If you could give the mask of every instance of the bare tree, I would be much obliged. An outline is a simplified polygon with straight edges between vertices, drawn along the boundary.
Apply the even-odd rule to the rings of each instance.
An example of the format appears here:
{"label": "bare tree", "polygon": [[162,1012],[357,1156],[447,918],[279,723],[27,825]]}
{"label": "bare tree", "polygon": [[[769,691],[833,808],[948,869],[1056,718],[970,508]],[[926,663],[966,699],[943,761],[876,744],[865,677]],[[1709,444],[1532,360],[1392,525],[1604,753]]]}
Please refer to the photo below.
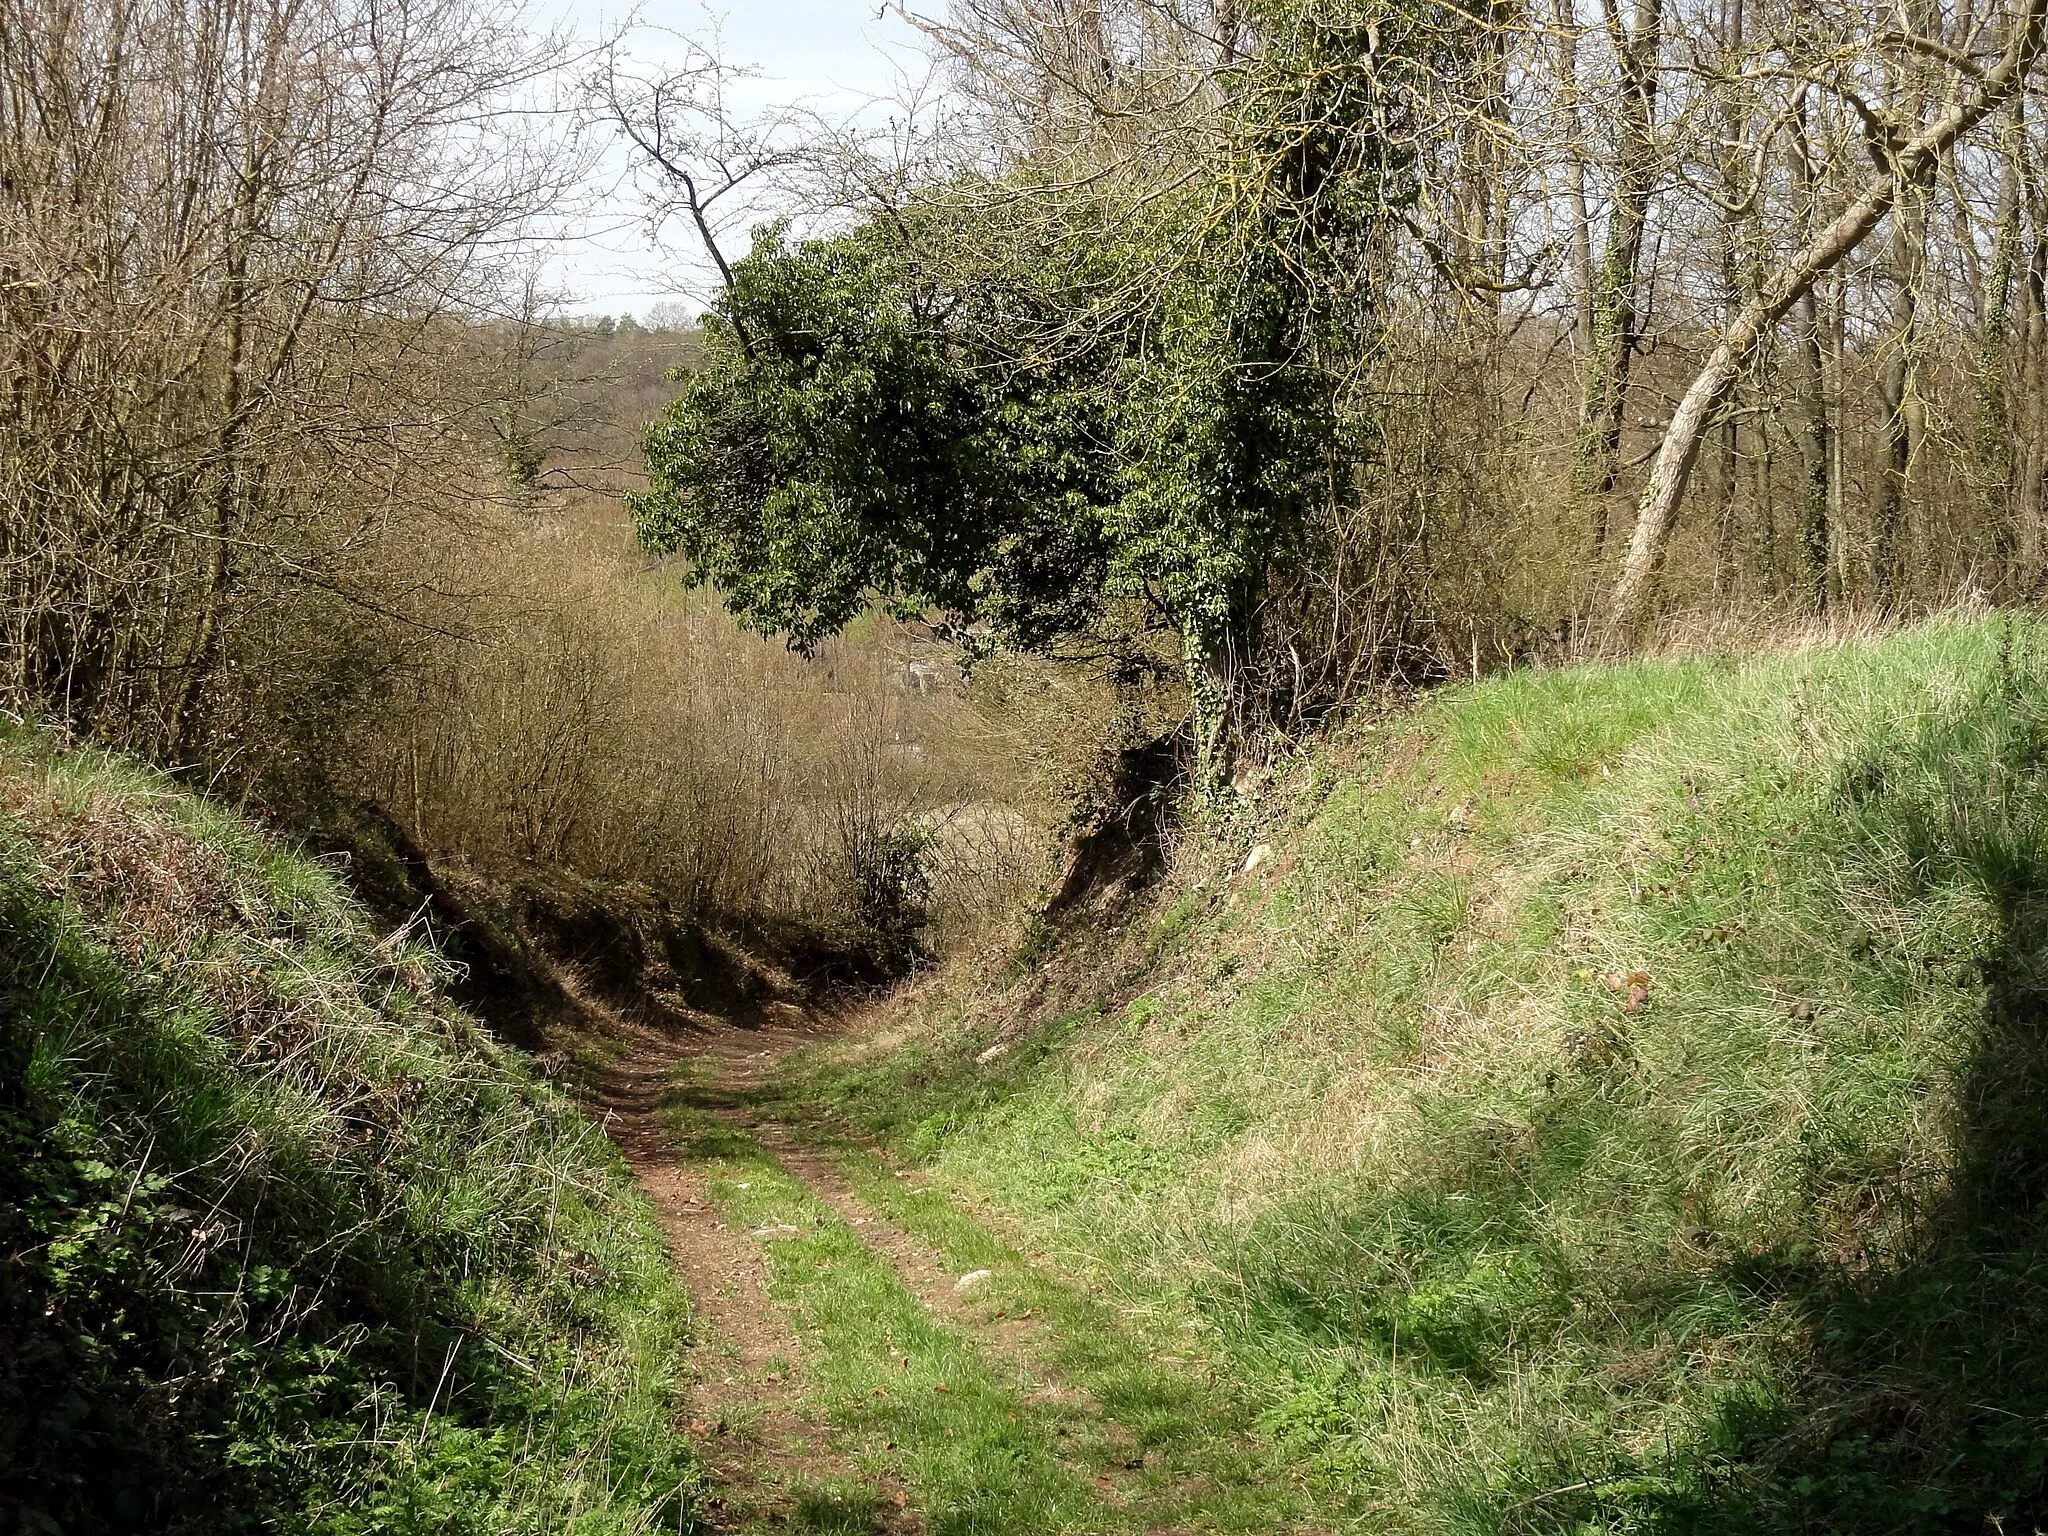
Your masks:
{"label": "bare tree", "polygon": [[292,646],[332,651],[338,637],[304,620],[320,604],[380,619],[402,617],[406,577],[389,558],[393,520],[456,514],[477,487],[473,437],[488,384],[452,344],[457,318],[500,303],[504,260],[571,171],[542,144],[517,132],[558,55],[490,7],[466,0],[6,0],[0,7],[0,373],[11,407],[0,427],[0,685],[105,735],[176,757],[191,755],[198,731],[235,729],[209,702],[233,695],[240,679],[283,675]]}
{"label": "bare tree", "polygon": [[[2011,546],[2011,505],[2017,459],[2009,377],[2013,359],[2012,334],[2014,288],[2019,278],[2022,209],[2021,186],[2024,163],[2024,97],[2016,99],[1998,147],[1999,173],[1989,241],[1990,249],[1978,287],[1976,356],[1977,386],[1973,430],[1981,516],[2002,532],[2002,543]],[[2025,313],[2025,296],[2021,294],[2021,313]]]}
{"label": "bare tree", "polygon": [[1577,488],[1593,514],[1588,565],[1597,568],[1604,557],[1609,529],[1609,503],[1615,489],[1634,360],[1642,345],[1642,264],[1653,199],[1659,186],[1660,156],[1657,134],[1657,99],[1664,34],[1663,0],[1635,0],[1625,17],[1616,0],[1603,0],[1603,19],[1618,74],[1614,164],[1603,253],[1586,300],[1592,322],[1581,416],[1585,425],[1576,460]]}
{"label": "bare tree", "polygon": [[2008,23],[2003,47],[1985,64],[1939,38],[1915,34],[1901,37],[1900,45],[1946,63],[1953,80],[1951,102],[1930,121],[1909,122],[1897,113],[1871,106],[1847,84],[1833,84],[1866,125],[1877,168],[1844,209],[1771,276],[1761,292],[1737,315],[1685,393],[1665,433],[1642,500],[1625,564],[1611,601],[1611,615],[1625,629],[1637,628],[1648,615],[1658,563],[1693,467],[1707,423],[1762,336],[1863,242],[1896,206],[1902,189],[1926,182],[1957,141],[2018,91],[2041,54],[2048,0],[2026,0]]}
{"label": "bare tree", "polygon": [[[649,233],[659,242],[664,227],[679,214],[688,221],[694,237],[725,289],[734,283],[733,263],[726,250],[734,222],[760,216],[763,206],[753,195],[771,190],[775,174],[797,165],[804,153],[797,133],[804,116],[792,108],[750,117],[734,101],[734,88],[750,76],[747,70],[727,62],[715,31],[707,40],[668,33],[681,57],[660,66],[634,61],[621,37],[610,40],[601,47],[586,86],[599,118],[627,141],[645,202]],[[753,339],[742,332],[739,343],[750,352]]]}

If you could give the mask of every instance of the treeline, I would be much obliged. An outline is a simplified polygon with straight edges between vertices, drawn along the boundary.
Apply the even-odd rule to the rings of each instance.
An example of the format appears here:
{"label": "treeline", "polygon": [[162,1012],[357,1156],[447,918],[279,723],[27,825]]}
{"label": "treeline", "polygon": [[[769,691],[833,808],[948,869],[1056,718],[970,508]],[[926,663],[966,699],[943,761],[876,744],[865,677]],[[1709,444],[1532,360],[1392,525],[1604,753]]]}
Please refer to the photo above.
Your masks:
{"label": "treeline", "polygon": [[[2048,179],[2042,0],[1902,12],[1744,0],[1456,6],[1417,0],[1117,0],[1054,7],[962,0],[923,26],[946,88],[876,135],[732,116],[731,64],[700,49],[672,73],[638,71],[616,38],[579,51],[459,0],[14,0],[0,11],[1,686],[10,700],[305,821],[367,800],[427,847],[512,869],[553,863],[709,907],[811,917],[860,910],[880,877],[959,834],[1041,848],[1067,794],[1180,713],[1210,788],[1264,728],[1297,729],[1379,685],[1636,642],[1664,624],[2031,599],[2048,573]],[[643,168],[653,219],[703,241],[720,289],[702,329],[554,320],[531,280],[532,232],[585,168],[562,120],[619,131]],[[758,187],[793,217],[740,234],[729,222]]]}
{"label": "treeline", "polygon": [[947,749],[970,706],[942,657],[922,664],[915,632],[875,627],[814,664],[741,630],[635,551],[618,490],[638,481],[640,430],[676,392],[666,375],[697,355],[690,315],[669,305],[641,322],[560,318],[535,284],[539,231],[587,171],[574,44],[469,0],[11,0],[0,6],[0,644],[0,704],[169,766],[294,828],[333,836],[380,828],[504,882],[565,875],[630,886],[688,917],[731,924],[796,923],[903,957],[930,924],[971,917],[977,881],[1006,882],[1040,848],[1039,822],[1014,811],[1018,779],[987,756]]}
{"label": "treeline", "polygon": [[[822,155],[817,206],[836,208],[843,232],[805,241],[773,229],[727,271],[707,365],[652,442],[642,530],[706,570],[750,620],[803,638],[834,630],[865,590],[952,616],[959,636],[1054,650],[1136,629],[1179,635],[1204,740],[1226,741],[1225,719],[1289,721],[1347,699],[1373,676],[1457,674],[1536,654],[1640,640],[1655,619],[1937,607],[1971,595],[2025,601],[2044,581],[2044,475],[2048,475],[2048,168],[2039,2],[1894,8],[1742,0],[1446,5],[1417,0],[1115,0],[1056,6],[961,0],[923,23],[950,85],[933,122]],[[680,215],[740,174],[784,168],[788,143],[724,115],[716,91],[610,73],[607,101],[638,143],[665,145],[656,178]]]}
{"label": "treeline", "polygon": [[413,619],[433,600],[409,567],[416,527],[434,528],[478,496],[470,447],[491,402],[490,341],[455,324],[463,313],[502,307],[494,270],[479,258],[552,189],[554,168],[500,152],[473,159],[490,112],[540,73],[544,57],[485,6],[396,7],[371,0],[284,7],[257,0],[19,0],[0,14],[1,372],[6,388],[0,534],[5,682],[16,697],[48,703],[94,734],[177,761],[224,757],[263,720],[301,722],[385,624]]}

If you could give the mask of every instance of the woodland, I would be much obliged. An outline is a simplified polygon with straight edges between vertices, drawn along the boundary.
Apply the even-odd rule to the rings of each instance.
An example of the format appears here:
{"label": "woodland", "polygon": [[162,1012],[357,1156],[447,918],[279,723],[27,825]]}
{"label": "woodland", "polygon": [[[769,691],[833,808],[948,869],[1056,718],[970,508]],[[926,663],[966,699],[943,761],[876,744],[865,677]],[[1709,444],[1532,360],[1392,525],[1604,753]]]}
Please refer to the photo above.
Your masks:
{"label": "woodland", "polygon": [[[582,32],[482,0],[0,0],[0,1527],[113,1530],[2029,1531],[2048,1519],[2038,1115],[2048,718],[2037,607],[2048,590],[2048,0],[901,0],[924,61],[897,101],[845,118],[764,97],[718,33]],[[545,279],[567,208],[593,202],[673,255],[676,300],[639,317],[587,315]]]}
{"label": "woodland", "polygon": [[[967,4],[916,21],[934,49],[934,86],[880,131],[729,109],[737,67],[699,45],[680,70],[637,64],[623,38],[565,51],[505,18],[442,4],[389,20],[378,6],[25,6],[9,16],[5,667],[9,693],[102,739],[284,796],[322,793],[330,767],[413,748],[322,746],[336,732],[403,733],[386,706],[531,595],[450,579],[513,537],[562,538],[561,501],[639,485],[635,434],[651,420],[637,530],[754,629],[808,650],[878,611],[974,654],[1045,656],[1181,693],[1218,741],[1298,728],[1379,688],[1635,643],[1666,629],[2027,599],[2043,577],[2045,262],[2038,13],[1612,6],[1596,13],[1366,5]],[[544,109],[619,132],[638,159],[647,218],[704,241],[723,283],[685,340],[595,338],[557,322],[508,256],[578,163],[533,125]],[[735,230],[757,189],[773,184],[781,219]]]}

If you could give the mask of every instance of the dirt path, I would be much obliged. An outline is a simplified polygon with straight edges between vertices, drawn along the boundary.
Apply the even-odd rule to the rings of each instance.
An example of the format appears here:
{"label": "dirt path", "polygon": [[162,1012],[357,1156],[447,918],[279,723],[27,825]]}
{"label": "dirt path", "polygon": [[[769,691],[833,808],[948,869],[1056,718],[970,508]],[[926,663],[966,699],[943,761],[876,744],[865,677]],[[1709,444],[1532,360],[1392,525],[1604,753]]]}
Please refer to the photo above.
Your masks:
{"label": "dirt path", "polygon": [[[697,1089],[730,1107],[768,1080],[786,1056],[834,1030],[801,1010],[777,1005],[768,1021],[752,1028],[706,1017],[688,1027],[656,1028],[613,1015],[604,1021],[605,1034],[628,1045],[627,1055],[601,1073],[593,1105],[654,1205],[695,1310],[698,1335],[687,1429],[721,1487],[712,1511],[723,1529],[786,1524],[792,1491],[808,1483],[853,1479],[856,1471],[831,1445],[828,1429],[797,1410],[790,1377],[801,1367],[802,1346],[768,1292],[769,1267],[758,1243],[726,1226],[710,1203],[704,1172],[679,1147],[663,1112],[683,1070]],[[920,1532],[922,1524],[906,1509],[885,1527],[892,1532]],[[903,1491],[883,1484],[884,1496],[907,1506]],[[737,1123],[743,1118],[728,1108],[712,1111]]]}
{"label": "dirt path", "polygon": [[819,1200],[859,1233],[863,1241],[889,1264],[907,1288],[934,1314],[969,1334],[984,1354],[1008,1364],[1028,1380],[1030,1401],[1062,1400],[1098,1417],[1103,1410],[1092,1394],[1065,1381],[1043,1364],[1044,1345],[1050,1331],[1046,1324],[1025,1317],[991,1316],[972,1304],[971,1295],[960,1288],[961,1275],[945,1264],[943,1255],[882,1216],[862,1200],[830,1158],[791,1140],[785,1130],[771,1123],[757,1127],[758,1136],[790,1173],[802,1181]]}
{"label": "dirt path", "polygon": [[[963,1254],[940,1249],[959,1228],[909,1213],[885,1174],[852,1152],[838,1156],[777,1108],[776,1079],[791,1053],[856,1027],[858,1014],[815,1014],[775,1004],[757,1022],[674,1016],[660,1028],[613,1015],[593,1022],[625,1052],[598,1080],[594,1106],[653,1200],[699,1322],[686,1429],[717,1481],[721,1498],[711,1512],[721,1532],[803,1531],[905,1536],[926,1530],[907,1477],[951,1527],[1019,1533],[1043,1530],[1139,1530],[1175,1536],[1193,1529],[1323,1531],[1273,1504],[1275,1518],[1188,1519],[1197,1504],[1229,1517],[1236,1490],[1266,1480],[1203,1415],[1198,1392],[1151,1358],[1095,1352],[1076,1378],[1054,1361],[1101,1321],[1020,1258],[975,1232],[965,1252],[987,1252],[998,1269],[960,1272]],[[893,1301],[840,1277],[886,1273]],[[801,1227],[793,1190],[829,1225]],[[832,1232],[800,1239],[827,1245],[796,1257],[780,1243]],[[901,1186],[915,1204],[927,1191],[919,1179]],[[1099,1392],[1107,1384],[1125,1405],[1113,1412]],[[970,1442],[990,1448],[982,1462],[959,1448]]]}

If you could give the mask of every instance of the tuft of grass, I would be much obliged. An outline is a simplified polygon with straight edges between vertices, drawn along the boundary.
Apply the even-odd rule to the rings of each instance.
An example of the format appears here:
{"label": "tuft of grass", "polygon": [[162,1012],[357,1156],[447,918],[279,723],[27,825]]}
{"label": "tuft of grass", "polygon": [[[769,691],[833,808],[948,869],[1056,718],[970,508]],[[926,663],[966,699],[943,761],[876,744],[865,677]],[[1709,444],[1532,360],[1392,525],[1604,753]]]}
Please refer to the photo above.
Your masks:
{"label": "tuft of grass", "polygon": [[673,1424],[689,1316],[652,1219],[608,1142],[445,999],[441,962],[425,947],[374,933],[330,869],[276,845],[243,821],[116,757],[68,751],[25,730],[0,738],[0,1516],[32,1531],[623,1532],[691,1525],[702,1478]]}
{"label": "tuft of grass", "polygon": [[841,1167],[856,1197],[959,1273],[990,1270],[967,1305],[989,1325],[1009,1319],[1043,1338],[1045,1347],[1011,1355],[938,1318],[905,1284],[889,1261],[746,1132],[702,1114],[685,1084],[670,1105],[678,1143],[706,1169],[712,1201],[727,1222],[764,1245],[773,1297],[791,1307],[804,1350],[797,1374],[802,1403],[815,1418],[830,1425],[867,1480],[820,1489],[791,1481],[776,1509],[750,1511],[755,1523],[821,1531],[881,1529],[885,1481],[900,1481],[933,1529],[987,1534],[1182,1529],[1258,1532],[1297,1528],[1305,1512],[1298,1482],[1258,1455],[1225,1395],[1203,1379],[1190,1341],[1146,1332],[1023,1258],[935,1191],[909,1188],[873,1156],[841,1148]]}
{"label": "tuft of grass", "polygon": [[1373,1532],[1948,1531],[2048,1520],[2048,1053],[2048,632],[2032,621],[1946,622],[1877,640],[1748,659],[1651,661],[1516,674],[1452,689],[1328,745],[1270,868],[1168,889],[1115,970],[1052,956],[1002,991],[932,986],[895,1025],[905,1044],[800,1066],[788,1091],[1006,1213],[1034,1246],[1076,1254],[1124,1305],[1198,1326],[1273,1439]]}
{"label": "tuft of grass", "polygon": [[1094,1456],[1142,1474],[1128,1480],[1127,1495],[1142,1501],[1147,1527],[1260,1532],[1295,1528],[1310,1515],[1299,1480],[1257,1439],[1228,1391],[1222,1388],[1203,1338],[1171,1319],[1119,1312],[1090,1290],[1031,1262],[938,1188],[906,1182],[874,1154],[854,1149],[843,1154],[841,1166],[858,1197],[912,1236],[930,1245],[956,1274],[985,1270],[992,1276],[974,1295],[984,1316],[1035,1320],[1043,1338],[1033,1353],[1056,1371],[1061,1384],[1098,1404],[1101,1416],[1090,1437]]}

